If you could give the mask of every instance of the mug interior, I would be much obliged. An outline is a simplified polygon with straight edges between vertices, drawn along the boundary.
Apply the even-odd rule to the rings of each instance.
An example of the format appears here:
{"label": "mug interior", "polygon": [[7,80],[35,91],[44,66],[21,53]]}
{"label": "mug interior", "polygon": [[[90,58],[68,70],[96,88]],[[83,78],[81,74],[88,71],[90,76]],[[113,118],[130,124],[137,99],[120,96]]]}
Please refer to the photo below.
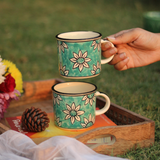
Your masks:
{"label": "mug interior", "polygon": [[100,33],[91,31],[76,31],[72,32],[69,32],[61,33],[56,36],[56,38],[66,40],[77,40],[92,39],[97,38],[102,36]]}
{"label": "mug interior", "polygon": [[52,89],[55,92],[62,94],[82,94],[82,93],[84,94],[94,92],[97,88],[96,86],[90,83],[80,82],[66,82],[62,83],[59,83],[53,86]]}

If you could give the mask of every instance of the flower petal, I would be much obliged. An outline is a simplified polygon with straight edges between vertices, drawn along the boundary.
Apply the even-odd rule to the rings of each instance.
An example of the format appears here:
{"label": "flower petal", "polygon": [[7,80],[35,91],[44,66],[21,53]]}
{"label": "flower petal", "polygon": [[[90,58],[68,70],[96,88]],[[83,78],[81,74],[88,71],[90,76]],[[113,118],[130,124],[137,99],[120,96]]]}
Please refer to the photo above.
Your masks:
{"label": "flower petal", "polygon": [[79,71],[81,72],[83,68],[83,64],[79,64]]}
{"label": "flower petal", "polygon": [[79,121],[81,120],[79,116],[75,116],[75,118],[78,122]]}
{"label": "flower petal", "polygon": [[70,115],[70,112],[67,110],[63,110],[64,113]]}
{"label": "flower petal", "polygon": [[72,117],[70,115],[66,115],[65,120],[69,119],[70,118]]}
{"label": "flower petal", "polygon": [[82,101],[86,100],[87,98],[87,96],[84,96],[82,99]]}
{"label": "flower petal", "polygon": [[86,124],[82,123],[81,124],[81,125],[84,129],[86,126]]}
{"label": "flower petal", "polygon": [[95,122],[95,117],[93,115],[92,119],[93,125]]}
{"label": "flower petal", "polygon": [[94,76],[95,73],[96,72],[92,70],[91,72]]}
{"label": "flower petal", "polygon": [[88,123],[88,119],[84,117],[84,121],[86,125]]}
{"label": "flower petal", "polygon": [[71,112],[71,108],[67,103],[66,106],[69,112],[70,110]]}
{"label": "flower petal", "polygon": [[97,66],[93,64],[93,68],[95,72],[97,70]]}
{"label": "flower petal", "polygon": [[77,68],[79,65],[79,63],[75,63],[73,66],[73,69]]}
{"label": "flower petal", "polygon": [[62,100],[63,99],[59,96],[61,95],[59,95],[57,96],[58,100]]}
{"label": "flower petal", "polygon": [[82,57],[85,58],[86,58],[88,53],[86,52],[88,51],[85,51]]}
{"label": "flower petal", "polygon": [[94,46],[94,51],[97,47],[97,42]]}
{"label": "flower petal", "polygon": [[79,104],[75,109],[75,111],[79,111],[79,110],[81,106]]}
{"label": "flower petal", "polygon": [[71,106],[71,109],[74,110],[75,110],[75,103],[73,102]]}
{"label": "flower petal", "polygon": [[100,44],[98,44],[98,52],[100,49]]}
{"label": "flower petal", "polygon": [[56,98],[56,101],[58,105],[60,104],[58,98]]}
{"label": "flower petal", "polygon": [[92,117],[90,113],[89,116],[89,122],[92,121]]}
{"label": "flower petal", "polygon": [[71,58],[70,61],[76,63],[77,59],[75,58]]}
{"label": "flower petal", "polygon": [[70,117],[72,118],[70,119],[72,124],[74,123],[75,119],[74,117]]}
{"label": "flower petal", "polygon": [[62,46],[67,49],[68,49],[68,47],[66,43],[62,42]]}
{"label": "flower petal", "polygon": [[63,73],[66,69],[66,66],[64,65],[62,68]]}
{"label": "flower petal", "polygon": [[60,120],[59,116],[57,119],[56,117],[56,122],[59,123],[59,118]]}
{"label": "flower petal", "polygon": [[58,126],[61,126],[62,124],[62,122],[60,122],[59,121]]}
{"label": "flower petal", "polygon": [[79,58],[82,58],[82,52],[83,51],[79,50]]}
{"label": "flower petal", "polygon": [[93,101],[93,99],[90,99],[90,104],[92,107]]}
{"label": "flower petal", "polygon": [[98,60],[97,63],[97,68],[100,68],[100,64]]}
{"label": "flower petal", "polygon": [[84,114],[86,112],[82,111],[77,111],[77,114],[78,116]]}
{"label": "flower petal", "polygon": [[85,62],[88,62],[92,60],[89,58],[85,58]]}
{"label": "flower petal", "polygon": [[87,62],[84,62],[83,65],[84,67],[89,68],[89,64],[88,66]]}
{"label": "flower petal", "polygon": [[85,104],[85,105],[89,103],[89,98],[87,98]]}
{"label": "flower petal", "polygon": [[66,76],[67,76],[69,72],[67,69],[64,73],[65,75]]}
{"label": "flower petal", "polygon": [[79,58],[78,53],[77,55],[74,51],[73,54],[74,58],[78,59]]}
{"label": "flower petal", "polygon": [[96,43],[96,41],[93,41],[91,46],[94,46]]}

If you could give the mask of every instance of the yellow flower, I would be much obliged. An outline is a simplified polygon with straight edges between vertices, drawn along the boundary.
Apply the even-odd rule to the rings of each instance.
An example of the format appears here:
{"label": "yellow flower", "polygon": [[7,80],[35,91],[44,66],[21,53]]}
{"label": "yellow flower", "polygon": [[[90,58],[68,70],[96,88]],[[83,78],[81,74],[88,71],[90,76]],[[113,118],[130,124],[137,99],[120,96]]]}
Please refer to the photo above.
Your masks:
{"label": "yellow flower", "polygon": [[2,64],[6,66],[6,72],[8,68],[8,74],[9,72],[14,79],[15,79],[16,87],[15,89],[19,91],[21,93],[23,93],[23,87],[22,74],[21,73],[16,66],[16,65],[11,62],[7,60],[3,60],[2,62],[4,63]]}

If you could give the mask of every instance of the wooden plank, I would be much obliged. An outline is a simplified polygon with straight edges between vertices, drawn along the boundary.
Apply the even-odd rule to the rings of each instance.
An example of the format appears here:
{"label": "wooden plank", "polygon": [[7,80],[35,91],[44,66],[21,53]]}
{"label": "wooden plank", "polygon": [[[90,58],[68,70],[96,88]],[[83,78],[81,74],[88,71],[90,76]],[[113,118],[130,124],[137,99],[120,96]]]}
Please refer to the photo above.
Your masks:
{"label": "wooden plank", "polygon": [[12,101],[10,107],[14,107],[19,106],[25,104],[27,104],[39,101],[47,100],[48,99],[52,99],[52,91],[51,87],[55,84],[58,83],[63,82],[62,80],[58,79],[50,79],[48,80],[32,81],[24,82],[23,84],[24,92],[18,101]]}

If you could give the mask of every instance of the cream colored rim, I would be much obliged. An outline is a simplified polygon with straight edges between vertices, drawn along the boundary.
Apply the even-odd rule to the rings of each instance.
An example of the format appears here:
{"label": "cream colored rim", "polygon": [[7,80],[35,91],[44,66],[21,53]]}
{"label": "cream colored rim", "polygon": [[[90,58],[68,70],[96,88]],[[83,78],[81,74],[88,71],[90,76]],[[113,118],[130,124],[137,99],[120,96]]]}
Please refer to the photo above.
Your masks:
{"label": "cream colored rim", "polygon": [[57,40],[71,42],[87,41],[100,39],[102,37],[101,33],[92,31],[74,31],[72,32],[67,32],[61,33],[56,35]]}
{"label": "cream colored rim", "polygon": [[90,83],[84,82],[61,82],[63,83],[59,83],[52,86],[52,91],[56,93],[57,94],[71,96],[83,95],[87,94],[91,94],[91,93],[96,91],[97,88],[96,85]]}

